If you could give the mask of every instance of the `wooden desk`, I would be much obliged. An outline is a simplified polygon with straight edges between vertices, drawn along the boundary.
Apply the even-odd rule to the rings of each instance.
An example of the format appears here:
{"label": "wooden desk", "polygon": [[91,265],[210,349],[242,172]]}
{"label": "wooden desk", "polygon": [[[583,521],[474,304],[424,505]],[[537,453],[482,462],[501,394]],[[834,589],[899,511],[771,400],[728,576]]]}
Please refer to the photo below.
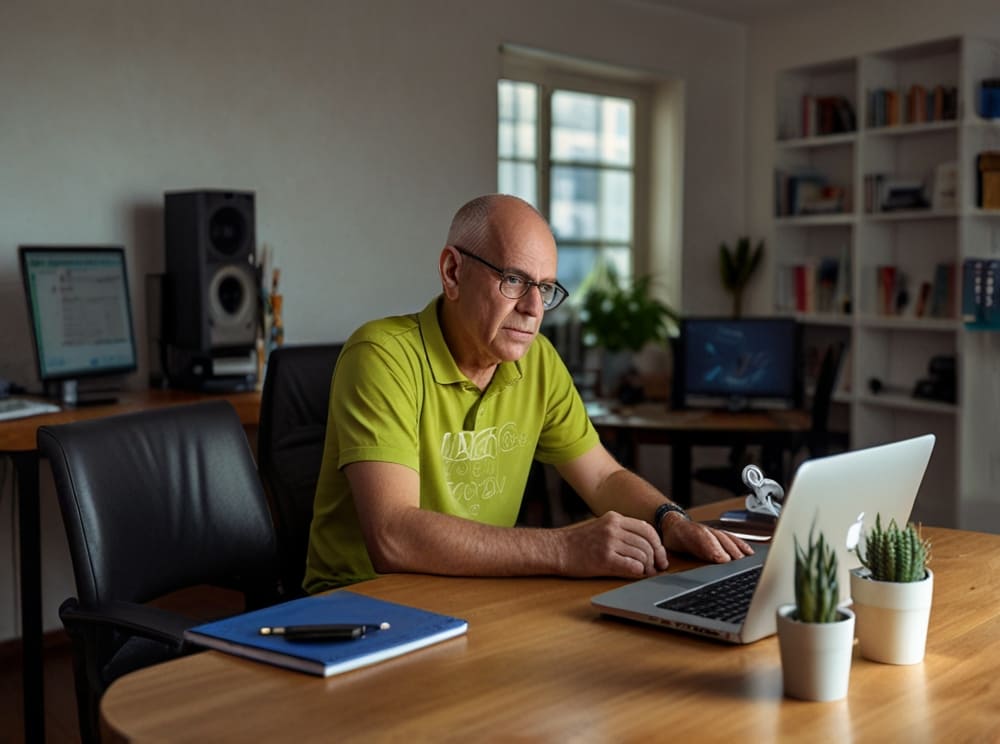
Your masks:
{"label": "wooden desk", "polygon": [[12,456],[17,477],[20,555],[20,589],[23,661],[23,693],[25,742],[44,742],[44,710],[42,636],[43,632],[41,574],[41,539],[38,471],[39,459],[36,447],[36,435],[38,427],[98,418],[223,397],[234,405],[244,425],[256,425],[259,419],[260,393],[250,392],[214,396],[175,390],[152,390],[139,392],[122,392],[117,403],[106,405],[84,406],[55,413],[0,422],[0,453]]}
{"label": "wooden desk", "polygon": [[[662,403],[648,403],[590,417],[604,440],[623,438],[632,451],[633,462],[627,464],[634,469],[639,470],[638,447],[642,444],[667,444],[671,446],[671,491],[668,496],[681,505],[688,506],[691,501],[691,451],[693,446],[766,445],[788,450],[811,426],[811,415],[805,410],[762,410],[735,412],[708,410],[670,410]],[[781,482],[784,474],[767,473]]]}
{"label": "wooden desk", "polygon": [[[139,671],[115,681],[101,702],[106,741],[532,741],[817,741],[981,741],[1000,731],[1000,677],[994,669],[1000,646],[1000,536],[924,527],[934,544],[935,593],[926,660],[912,667],[883,666],[855,656],[847,699],[829,703],[809,703],[784,698],[776,637],[738,647],[602,617],[590,606],[590,596],[621,584],[620,580],[580,580],[549,578],[485,579],[392,575],[354,586],[355,591],[467,618],[469,635],[374,666],[325,680],[210,651]],[[735,503],[731,500],[693,511],[702,519]]]}

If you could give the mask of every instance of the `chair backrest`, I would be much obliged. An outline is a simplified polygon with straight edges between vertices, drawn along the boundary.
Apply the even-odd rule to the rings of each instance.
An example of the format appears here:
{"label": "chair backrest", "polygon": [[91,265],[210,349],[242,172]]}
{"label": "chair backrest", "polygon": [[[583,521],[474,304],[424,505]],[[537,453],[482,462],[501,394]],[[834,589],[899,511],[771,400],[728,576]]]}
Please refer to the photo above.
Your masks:
{"label": "chair backrest", "polygon": [[51,464],[70,549],[80,606],[86,610],[114,600],[141,603],[180,589],[205,584],[243,590],[250,606],[276,599],[277,559],[274,528],[245,432],[233,407],[222,400],[39,428],[37,436],[39,450]]}
{"label": "chair backrest", "polygon": [[329,395],[333,372],[342,344],[280,346],[269,355],[263,390],[258,438],[258,461],[261,477],[271,497],[277,525],[283,589],[288,596],[301,595],[316,484],[322,460],[329,404]]}
{"label": "chair backrest", "polygon": [[835,387],[846,344],[841,342],[832,344],[828,346],[821,361],[814,391],[811,413],[811,428],[814,433],[825,433],[828,429],[830,411]]}

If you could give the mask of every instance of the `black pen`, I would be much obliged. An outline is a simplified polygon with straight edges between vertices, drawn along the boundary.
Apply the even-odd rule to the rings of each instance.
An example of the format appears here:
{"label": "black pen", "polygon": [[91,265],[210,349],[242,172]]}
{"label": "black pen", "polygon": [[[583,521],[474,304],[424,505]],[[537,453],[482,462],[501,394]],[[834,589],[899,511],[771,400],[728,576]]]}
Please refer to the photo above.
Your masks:
{"label": "black pen", "polygon": [[266,626],[259,629],[259,635],[269,635],[282,636],[290,640],[350,640],[362,637],[370,630],[386,630],[391,627],[387,621],[376,624],[328,624],[285,626]]}

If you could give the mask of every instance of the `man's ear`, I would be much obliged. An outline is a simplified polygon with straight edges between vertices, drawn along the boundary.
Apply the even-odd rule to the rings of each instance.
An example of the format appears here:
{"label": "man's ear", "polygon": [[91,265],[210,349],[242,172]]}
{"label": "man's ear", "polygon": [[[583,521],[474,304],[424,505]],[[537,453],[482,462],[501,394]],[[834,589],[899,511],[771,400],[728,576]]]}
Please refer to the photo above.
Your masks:
{"label": "man's ear", "polygon": [[457,252],[452,246],[445,246],[439,258],[439,270],[442,283],[443,293],[448,299],[453,300],[458,297],[458,292],[460,273],[459,267],[460,263]]}

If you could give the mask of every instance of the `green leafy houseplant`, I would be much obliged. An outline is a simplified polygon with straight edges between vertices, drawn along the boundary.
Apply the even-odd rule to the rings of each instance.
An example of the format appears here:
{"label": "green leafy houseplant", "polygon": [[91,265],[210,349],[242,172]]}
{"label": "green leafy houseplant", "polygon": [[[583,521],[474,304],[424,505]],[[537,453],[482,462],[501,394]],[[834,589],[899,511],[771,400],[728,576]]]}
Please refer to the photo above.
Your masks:
{"label": "green leafy houseplant", "polygon": [[588,346],[602,348],[610,352],[627,350],[638,352],[650,341],[666,342],[676,327],[679,316],[675,311],[651,294],[652,277],[648,275],[640,277],[629,283],[621,281],[612,265],[600,264],[591,278],[582,303],[580,317],[582,325],[584,343]]}
{"label": "green leafy houseplant", "polygon": [[886,529],[882,527],[880,515],[877,514],[874,529],[865,539],[864,548],[858,547],[858,556],[863,566],[869,570],[872,579],[879,581],[898,582],[914,582],[923,580],[927,574],[926,566],[930,556],[930,543],[922,538],[912,523],[901,529],[893,518]]}
{"label": "green leafy houseplant", "polygon": [[732,315],[736,318],[740,318],[742,311],[742,300],[745,287],[756,270],[762,258],[764,245],[763,241],[759,241],[752,251],[749,237],[740,237],[737,241],[733,250],[725,243],[720,244],[720,275],[723,286],[733,296]]}
{"label": "green leafy houseplant", "polygon": [[832,623],[838,620],[838,601],[839,597],[838,564],[836,553],[826,541],[822,533],[815,539],[813,529],[810,529],[808,544],[804,549],[795,538],[795,593],[798,621],[808,623]]}

